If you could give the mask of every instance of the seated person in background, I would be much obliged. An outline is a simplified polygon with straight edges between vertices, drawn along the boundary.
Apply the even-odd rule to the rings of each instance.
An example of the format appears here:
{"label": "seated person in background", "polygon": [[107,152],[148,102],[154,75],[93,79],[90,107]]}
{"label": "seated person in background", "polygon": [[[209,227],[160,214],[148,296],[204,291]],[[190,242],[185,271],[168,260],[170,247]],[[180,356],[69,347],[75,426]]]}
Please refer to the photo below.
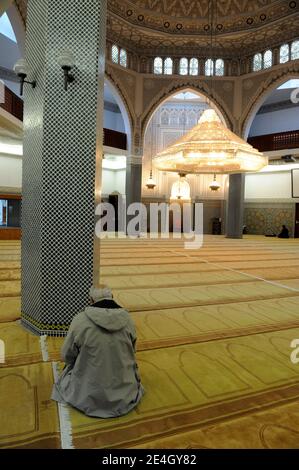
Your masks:
{"label": "seated person in background", "polygon": [[90,295],[95,303],[74,317],[62,348],[62,358],[66,365],[53,389],[52,399],[62,403],[67,403],[80,410],[88,416],[104,418],[121,416],[132,410],[139,402],[144,393],[141,383],[135,358],[136,334],[134,324],[127,311],[118,305],[113,299],[109,288],[91,288]]}
{"label": "seated person in background", "polygon": [[284,225],[282,225],[282,229],[279,235],[278,234],[278,238],[289,238],[289,232],[286,226]]}

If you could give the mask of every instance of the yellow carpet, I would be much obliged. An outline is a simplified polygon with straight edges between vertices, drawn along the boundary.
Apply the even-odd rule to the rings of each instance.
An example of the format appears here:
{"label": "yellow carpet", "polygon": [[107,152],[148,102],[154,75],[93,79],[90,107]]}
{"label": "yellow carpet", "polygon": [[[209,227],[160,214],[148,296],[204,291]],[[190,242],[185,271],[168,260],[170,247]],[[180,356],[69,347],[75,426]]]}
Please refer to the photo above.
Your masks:
{"label": "yellow carpet", "polygon": [[56,403],[50,400],[50,395],[53,382],[52,368],[50,363],[39,363],[22,366],[9,368],[0,368],[0,448],[60,448],[59,424]]}
{"label": "yellow carpet", "polygon": [[247,449],[299,449],[299,401],[294,401],[293,403],[281,406],[271,407],[266,411],[262,411],[255,413],[247,413],[243,417],[230,420],[224,420],[220,423],[203,426],[199,426],[193,431],[175,434],[173,436],[144,441],[140,445],[132,446],[130,448],[169,449],[227,449],[225,448],[236,449],[240,448]]}
{"label": "yellow carpet", "polygon": [[14,321],[20,318],[21,312],[21,301],[19,296],[15,297],[9,297],[1,296],[0,294],[0,323],[5,322]]}
{"label": "yellow carpet", "polygon": [[0,367],[8,367],[10,366],[28,364],[38,362],[42,362],[42,356],[39,338],[28,332],[23,329],[18,322],[11,322],[7,323],[0,323],[0,337],[4,342],[6,346],[5,353],[5,364]]}
{"label": "yellow carpet", "polygon": [[[131,311],[159,309],[163,309],[171,307],[217,304],[229,303],[241,301],[245,301],[293,296],[294,292],[278,285],[269,284],[262,281],[257,281],[249,280],[249,282],[236,283],[230,284],[215,284],[203,286],[182,287],[170,288],[158,288],[114,290],[114,295],[117,302]],[[297,294],[299,296],[299,289]]]}
{"label": "yellow carpet", "polygon": [[[146,394],[137,409],[124,417],[112,420],[91,419],[70,408],[74,446],[86,448],[117,447],[178,448],[253,447],[270,448],[299,446],[299,364],[291,364],[290,357],[292,340],[299,337],[299,241],[271,239],[255,236],[247,236],[242,240],[231,240],[214,236],[206,238],[201,250],[185,250],[180,240],[108,240],[101,243],[101,280],[112,286],[116,300],[130,310],[138,333],[137,357]],[[57,405],[49,400],[53,379],[51,361],[60,361],[61,338],[47,338],[46,344],[49,354],[49,363],[42,363],[39,339],[24,331],[15,320],[20,317],[20,252],[18,243],[2,242],[0,246],[0,336],[6,343],[6,364],[0,367],[1,406],[0,429],[5,430],[0,439],[0,447],[60,447],[60,439]],[[4,403],[11,387],[15,391],[8,399],[8,407]]]}
{"label": "yellow carpet", "polygon": [[73,439],[76,447],[129,447],[151,439],[159,439],[170,435],[188,432],[196,427],[234,418],[249,412],[265,409],[277,403],[282,404],[294,400],[299,400],[299,367],[289,362],[290,342],[295,337],[299,337],[299,328],[277,332],[219,341],[146,351],[138,353],[138,361],[143,382],[147,392],[137,409],[126,416],[117,419],[99,420],[87,417],[75,410],[71,410],[73,429]]}

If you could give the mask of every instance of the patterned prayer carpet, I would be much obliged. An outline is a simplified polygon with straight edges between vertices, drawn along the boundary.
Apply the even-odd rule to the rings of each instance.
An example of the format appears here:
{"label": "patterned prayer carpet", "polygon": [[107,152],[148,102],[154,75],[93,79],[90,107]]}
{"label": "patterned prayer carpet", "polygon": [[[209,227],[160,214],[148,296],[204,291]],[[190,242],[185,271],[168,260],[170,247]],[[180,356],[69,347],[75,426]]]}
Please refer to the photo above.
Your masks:
{"label": "patterned prayer carpet", "polygon": [[0,369],[0,448],[60,448],[60,440],[58,416],[56,403],[50,399],[53,381],[52,367],[50,363],[37,363]]}
{"label": "patterned prayer carpet", "polygon": [[[126,417],[105,420],[89,418],[68,406],[73,444],[76,448],[277,448],[299,447],[299,364],[293,364],[290,359],[292,341],[299,336],[299,241],[247,236],[242,240],[230,240],[219,237],[206,236],[204,247],[198,250],[185,250],[180,240],[109,240],[101,242],[101,280],[112,287],[116,300],[130,310],[138,332],[137,358],[146,394],[138,407]],[[61,338],[47,338],[45,345],[47,353],[41,351],[40,339],[23,330],[16,321],[20,315],[20,250],[17,242],[0,242],[0,338],[6,342],[6,363],[0,366],[1,409],[0,418],[0,448],[11,447],[60,448],[61,441],[58,406],[49,399],[53,382],[52,361],[60,361]]]}

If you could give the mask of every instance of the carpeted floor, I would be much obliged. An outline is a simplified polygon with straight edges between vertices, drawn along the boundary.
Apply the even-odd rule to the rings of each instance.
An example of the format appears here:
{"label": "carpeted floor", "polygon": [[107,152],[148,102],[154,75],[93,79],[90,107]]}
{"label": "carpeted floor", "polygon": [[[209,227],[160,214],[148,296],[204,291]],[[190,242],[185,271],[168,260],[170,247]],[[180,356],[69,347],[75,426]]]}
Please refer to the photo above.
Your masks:
{"label": "carpeted floor", "polygon": [[[138,408],[123,418],[105,420],[89,418],[68,407],[73,446],[77,448],[139,448],[201,448],[234,447],[257,448],[299,447],[299,364],[293,364],[290,359],[292,339],[299,338],[299,240],[282,240],[248,236],[241,240],[229,240],[222,237],[205,237],[204,246],[198,250],[184,250],[182,241],[174,240],[104,240],[101,249],[101,279],[112,287],[116,300],[130,310],[138,331],[138,350],[137,357],[146,393]],[[53,382],[52,361],[59,361],[62,340],[58,338],[40,339],[23,330],[17,321],[20,316],[20,245],[16,242],[0,242],[0,338],[6,342],[6,363],[0,366],[1,409],[0,420],[0,447],[46,447],[59,448],[61,444],[60,426],[64,419],[57,405],[49,399]]]}

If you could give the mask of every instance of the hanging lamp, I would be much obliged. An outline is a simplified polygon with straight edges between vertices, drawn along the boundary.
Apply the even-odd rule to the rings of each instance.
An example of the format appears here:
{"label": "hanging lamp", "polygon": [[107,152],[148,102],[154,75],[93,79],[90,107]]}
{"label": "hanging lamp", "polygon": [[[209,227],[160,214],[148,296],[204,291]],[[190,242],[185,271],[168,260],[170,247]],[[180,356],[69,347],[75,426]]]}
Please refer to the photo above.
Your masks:
{"label": "hanging lamp", "polygon": [[187,202],[191,201],[191,189],[189,184],[186,178],[186,174],[180,173],[179,176],[179,180],[172,184],[170,200],[171,202],[178,201],[183,202]]}
{"label": "hanging lamp", "polygon": [[[153,164],[158,170],[171,172],[175,172],[189,174],[202,174],[206,173],[223,174],[228,174],[250,172],[257,172],[268,164],[268,158],[241,138],[225,127],[216,113],[213,109],[206,109],[202,115],[197,125],[179,139],[173,144],[158,154],[153,159]],[[211,32],[211,58],[213,65],[211,72],[211,94],[213,97],[213,78],[214,72],[213,49],[214,13],[214,0],[210,0],[209,9],[211,20],[210,30]],[[216,21],[217,19],[217,0],[216,3]]]}
{"label": "hanging lamp", "polygon": [[217,182],[216,178],[216,174],[214,174],[214,178],[213,182],[210,183],[209,187],[211,191],[218,191],[221,187],[220,183],[218,182]]}
{"label": "hanging lamp", "polygon": [[149,178],[147,179],[146,186],[149,189],[154,189],[156,186],[156,184],[153,178],[152,174],[152,170],[151,168]]}
{"label": "hanging lamp", "polygon": [[153,189],[156,187],[156,183],[154,179],[153,180],[152,167],[153,147],[153,119],[152,117],[151,132],[151,166],[150,173],[149,177],[146,182],[146,187],[149,189]]}

